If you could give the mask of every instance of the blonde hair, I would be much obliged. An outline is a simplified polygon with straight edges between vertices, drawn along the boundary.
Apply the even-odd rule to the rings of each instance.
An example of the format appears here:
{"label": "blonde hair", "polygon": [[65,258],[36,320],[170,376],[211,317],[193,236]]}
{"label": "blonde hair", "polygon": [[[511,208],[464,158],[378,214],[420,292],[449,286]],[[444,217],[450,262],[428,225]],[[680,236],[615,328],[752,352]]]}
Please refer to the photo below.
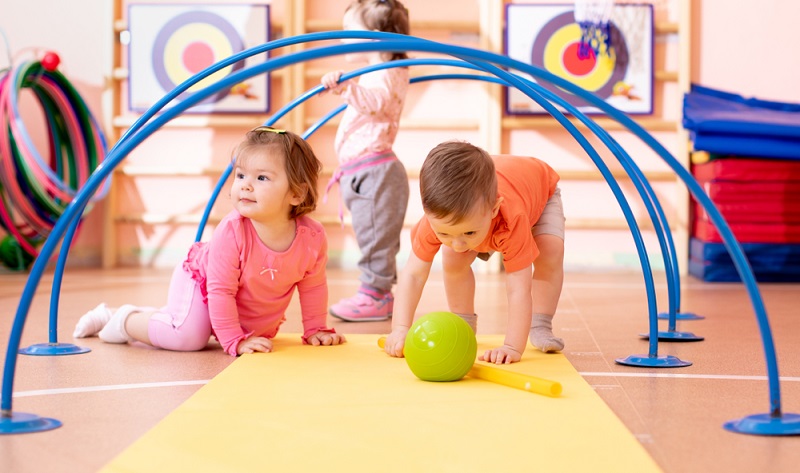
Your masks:
{"label": "blonde hair", "polygon": [[250,130],[236,148],[234,152],[234,164],[238,163],[240,159],[247,156],[253,152],[271,147],[281,148],[284,159],[284,164],[290,189],[294,194],[306,196],[300,204],[291,208],[290,218],[297,218],[315,210],[318,198],[317,184],[322,165],[307,142],[298,135],[290,131],[276,129],[266,126],[260,126]]}
{"label": "blonde hair", "polygon": [[[362,24],[370,31],[375,31],[408,35],[410,31],[408,11],[406,7],[398,0],[354,0],[347,8],[345,12],[352,11],[360,19]],[[407,59],[408,55],[404,52],[392,52],[391,60]]]}
{"label": "blonde hair", "polygon": [[448,218],[453,223],[458,223],[468,216],[476,203],[483,203],[490,209],[494,207],[497,197],[497,179],[494,163],[490,155],[482,149],[464,141],[449,141],[440,144],[431,150],[423,163],[420,173],[420,189],[423,209],[427,214],[439,219]]}

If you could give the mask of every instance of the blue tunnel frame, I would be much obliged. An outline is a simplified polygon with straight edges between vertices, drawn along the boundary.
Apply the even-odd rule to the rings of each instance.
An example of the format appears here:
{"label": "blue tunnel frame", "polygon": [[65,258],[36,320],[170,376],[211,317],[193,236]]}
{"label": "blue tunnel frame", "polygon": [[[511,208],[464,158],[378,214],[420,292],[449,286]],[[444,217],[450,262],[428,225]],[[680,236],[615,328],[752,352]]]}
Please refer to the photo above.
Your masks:
{"label": "blue tunnel frame", "polygon": [[[703,339],[689,332],[677,332],[676,327],[680,304],[680,285],[677,254],[666,216],[650,184],[629,156],[608,133],[582,114],[579,119],[600,138],[611,144],[611,149],[633,182],[643,200],[654,226],[664,258],[664,264],[667,275],[669,310],[665,315],[669,320],[668,331],[657,331],[657,321],[650,320],[651,331],[646,337],[652,340],[648,356],[637,356],[619,363],[635,366],[678,367],[691,365],[671,357],[657,357],[657,340],[698,341]],[[348,80],[373,71],[390,68],[423,65],[441,65],[465,68],[480,71],[485,70],[468,62],[443,59],[407,59],[372,65],[343,74],[340,80]],[[217,184],[201,219],[196,236],[196,242],[200,240],[214,204],[232,170],[232,165],[228,164]],[[495,76],[456,74],[442,74],[413,78],[410,83],[444,79],[464,79],[488,81],[509,87],[509,83]],[[296,107],[323,91],[323,87],[319,85],[307,91],[275,113],[265,124],[271,126]],[[533,87],[548,100],[564,107],[569,113],[578,114],[578,110],[555,94],[521,77],[528,87]],[[620,190],[615,196],[633,233],[639,234],[633,214]],[[343,104],[330,112],[309,128],[302,136],[307,138],[323,125],[347,107]],[[637,251],[641,260],[648,258],[642,238],[637,238]],[[651,278],[646,278],[649,299],[655,301],[655,295]],[[592,158],[599,167],[604,165],[595,153]],[[603,176],[608,180],[614,180],[608,169]],[[644,272],[652,274],[649,267],[644,267]]]}
{"label": "blue tunnel frame", "polygon": [[[668,277],[668,289],[669,311],[665,314],[659,314],[659,318],[669,318],[669,331],[659,332],[656,338],[668,340],[700,340],[692,334],[677,332],[675,324],[680,315],[680,283],[676,250],[667,219],[652,187],[630,157],[607,132],[581,114],[579,119],[598,136],[604,137],[613,144],[612,151],[621,163],[626,172],[632,179],[643,200],[654,225],[665,260],[664,264]],[[343,74],[341,81],[348,80],[373,71],[390,68],[423,65],[433,65],[459,67],[484,72],[482,68],[466,62],[444,59],[407,59],[372,65]],[[486,81],[509,87],[509,83],[495,76],[459,74],[440,74],[436,75],[411,78],[411,83],[448,79],[462,79]],[[323,90],[323,86],[319,85],[307,91],[275,113],[265,124],[272,125],[289,112]],[[199,225],[195,241],[200,241],[210,213],[225,181],[233,170],[229,164],[214,190]],[[529,86],[536,88],[548,100],[563,106],[571,113],[578,113],[575,108],[558,96],[521,77]],[[333,110],[307,129],[302,136],[306,139],[322,126],[346,108],[346,103]],[[656,356],[657,347],[653,344],[650,351],[652,356]],[[631,214],[625,214],[631,217],[627,222],[636,222]],[[639,252],[640,258],[646,258],[646,253]]]}
{"label": "blue tunnel frame", "polygon": [[[591,129],[618,158],[642,196],[659,238],[665,258],[665,267],[671,267],[677,259],[665,231],[668,227],[655,197],[644,178],[627,155],[609,135],[590,119],[536,83],[510,73],[500,67],[517,70],[566,90],[600,110],[635,134],[664,160],[684,183],[697,202],[702,205],[717,228],[747,291],[756,316],[766,359],[770,408],[767,413],[748,416],[725,424],[726,429],[736,432],[760,435],[800,435],[800,415],[782,412],[777,358],[767,315],[754,275],[741,247],[724,218],[690,173],[651,135],[627,116],[598,97],[545,70],[491,52],[440,43],[411,36],[375,32],[332,31],[294,36],[266,43],[231,56],[188,79],[156,103],[126,131],[65,210],[42,247],[39,258],[35,260],[22,293],[10,334],[3,374],[0,408],[0,434],[47,430],[61,426],[59,421],[25,413],[15,413],[12,409],[13,380],[21,336],[33,296],[43,273],[59,241],[71,242],[82,213],[89,200],[117,165],[140,143],[163,125],[209,96],[256,75],[305,61],[342,54],[364,52],[412,51],[449,55],[471,64],[474,68],[497,76],[503,85],[516,87],[536,102],[563,126],[588,153],[613,191],[626,217],[640,256],[647,293],[650,324],[650,354],[637,357],[647,360],[666,358],[657,356],[656,315],[652,273],[638,226],[617,183],[597,153],[574,125],[549,100],[553,100]],[[177,104],[161,112],[164,107],[195,83],[214,72],[251,56],[294,44],[335,39],[361,39],[370,41],[312,48],[273,58],[232,74],[193,94]],[[57,263],[53,291],[58,291],[69,245],[62,245],[61,254]],[[672,270],[670,277],[670,317],[674,315],[677,300]]]}

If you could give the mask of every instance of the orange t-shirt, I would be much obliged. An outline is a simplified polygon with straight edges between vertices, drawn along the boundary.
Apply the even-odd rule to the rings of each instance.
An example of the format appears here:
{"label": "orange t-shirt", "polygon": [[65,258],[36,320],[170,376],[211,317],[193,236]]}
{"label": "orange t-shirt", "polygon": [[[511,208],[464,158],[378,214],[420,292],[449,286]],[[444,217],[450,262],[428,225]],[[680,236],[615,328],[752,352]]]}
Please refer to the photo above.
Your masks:
{"label": "orange t-shirt", "polygon": [[[478,252],[501,252],[506,272],[515,272],[533,263],[539,252],[532,235],[531,229],[540,217],[548,200],[554,194],[559,178],[558,174],[546,163],[536,158],[505,155],[493,155],[498,181],[498,198],[503,198],[497,216],[492,220],[490,230],[485,240],[478,245],[474,250]],[[415,226],[411,231],[412,248],[416,256],[424,261],[432,262],[441,245],[425,216]]]}

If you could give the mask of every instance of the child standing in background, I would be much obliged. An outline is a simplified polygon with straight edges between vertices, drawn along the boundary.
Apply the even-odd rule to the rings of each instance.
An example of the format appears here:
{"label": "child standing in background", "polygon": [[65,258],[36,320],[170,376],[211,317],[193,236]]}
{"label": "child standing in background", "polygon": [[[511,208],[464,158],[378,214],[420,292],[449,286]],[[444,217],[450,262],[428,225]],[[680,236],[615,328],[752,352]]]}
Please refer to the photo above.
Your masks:
{"label": "child standing in background", "polygon": [[563,284],[564,218],[557,173],[544,162],[534,158],[504,155],[492,156],[482,149],[465,142],[453,141],[440,144],[429,153],[420,171],[420,187],[424,216],[412,230],[412,252],[399,280],[397,306],[392,322],[392,331],[385,343],[385,351],[392,356],[402,357],[404,344],[436,253],[441,249],[445,290],[450,310],[465,319],[475,331],[478,319],[474,311],[475,280],[471,265],[477,256],[486,260],[495,251],[502,252],[508,299],[508,319],[504,346],[487,350],[479,359],[498,364],[520,362],[528,338],[533,346],[544,352],[561,351],[564,346],[563,340],[552,335],[552,323]]}
{"label": "child standing in background", "polygon": [[[399,122],[409,82],[408,68],[388,68],[362,75],[358,81],[351,80],[339,83],[343,71],[329,72],[323,76],[321,82],[328,91],[341,96],[348,105],[340,122],[334,143],[339,162],[339,166],[329,186],[338,181],[341,196],[351,215],[353,229],[362,255],[358,263],[361,286],[354,296],[341,300],[330,307],[330,314],[345,321],[376,321],[389,319],[393,311],[392,285],[397,281],[396,256],[400,248],[400,237],[409,198],[408,178],[403,164],[398,160],[392,149],[399,127]],[[356,0],[347,7],[343,21],[343,29],[409,34],[408,12],[401,2],[394,0]],[[375,52],[345,55],[348,62],[365,62],[372,64],[407,58],[406,53]]]}
{"label": "child standing in background", "polygon": [[140,341],[155,347],[178,351],[195,351],[205,348],[212,333],[229,355],[272,351],[274,338],[285,319],[285,313],[296,287],[299,294],[304,330],[302,342],[312,345],[337,345],[345,342],[345,338],[326,326],[328,289],[326,279],[327,241],[323,226],[305,215],[316,209],[317,182],[321,164],[307,143],[295,133],[263,126],[250,131],[236,149],[230,197],[234,208],[217,226],[210,241],[193,243],[185,261],[174,270],[170,284],[167,305],[161,309],[124,305],[117,309],[110,309],[103,303],[80,318],[73,335],[79,339],[97,334],[104,342],[125,344],[131,341]]}

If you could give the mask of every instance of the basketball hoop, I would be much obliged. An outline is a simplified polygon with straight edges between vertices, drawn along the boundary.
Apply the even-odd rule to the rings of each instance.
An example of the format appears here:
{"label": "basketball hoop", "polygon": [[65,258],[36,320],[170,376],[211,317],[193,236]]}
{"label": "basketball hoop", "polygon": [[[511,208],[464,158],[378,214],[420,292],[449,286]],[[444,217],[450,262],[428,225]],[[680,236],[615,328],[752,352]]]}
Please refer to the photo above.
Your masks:
{"label": "basketball hoop", "polygon": [[592,56],[609,55],[612,44],[610,22],[614,8],[614,0],[575,0],[574,17],[581,30],[581,37],[578,50],[579,58],[584,59]]}

